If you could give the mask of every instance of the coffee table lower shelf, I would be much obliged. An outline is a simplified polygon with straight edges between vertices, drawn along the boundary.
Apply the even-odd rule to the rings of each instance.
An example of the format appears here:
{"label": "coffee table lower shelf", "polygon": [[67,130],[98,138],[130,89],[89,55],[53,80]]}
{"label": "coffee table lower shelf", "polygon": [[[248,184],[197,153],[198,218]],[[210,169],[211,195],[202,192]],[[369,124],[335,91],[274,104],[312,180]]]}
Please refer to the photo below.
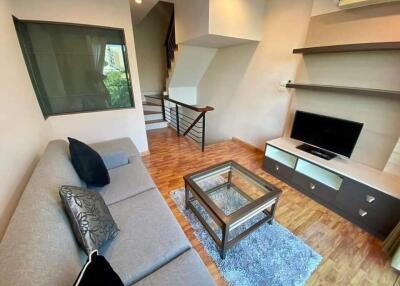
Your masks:
{"label": "coffee table lower shelf", "polygon": [[[218,218],[208,206],[196,193],[191,191],[189,186],[185,186],[185,201],[186,209],[190,209],[196,216],[216,243],[220,251],[220,257],[224,259],[228,250],[237,243],[251,233],[256,230],[265,223],[271,224],[273,220],[276,207],[278,201],[278,197],[272,199],[261,206],[251,211],[245,215],[237,218],[229,222],[225,222]],[[222,238],[221,240],[210,226],[193,204],[193,200],[199,202],[200,204],[219,226],[221,228]],[[255,216],[261,213],[265,213],[265,217],[249,227],[245,230],[233,238],[229,240],[229,237],[232,230],[248,221]],[[192,196],[193,197],[189,197],[189,191]]]}

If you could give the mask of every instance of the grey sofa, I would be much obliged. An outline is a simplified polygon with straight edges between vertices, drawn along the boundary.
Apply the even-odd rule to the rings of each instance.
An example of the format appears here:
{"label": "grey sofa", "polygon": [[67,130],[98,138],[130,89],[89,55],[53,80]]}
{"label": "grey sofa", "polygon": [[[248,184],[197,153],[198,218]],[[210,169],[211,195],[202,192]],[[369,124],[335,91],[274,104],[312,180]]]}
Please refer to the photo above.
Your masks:
{"label": "grey sofa", "polygon": [[[215,285],[207,269],[181,229],[148,173],[135,146],[130,139],[124,138],[91,145],[102,157],[109,171],[111,182],[107,187],[98,190],[102,195],[120,229],[118,236],[103,249],[102,253],[107,259],[126,285]],[[76,173],[70,161],[67,141],[58,140],[50,142],[35,169],[15,211],[0,246],[0,282],[1,286],[14,285],[72,285],[85,262],[87,257],[76,242],[59,197],[58,188],[61,185],[85,186]]]}

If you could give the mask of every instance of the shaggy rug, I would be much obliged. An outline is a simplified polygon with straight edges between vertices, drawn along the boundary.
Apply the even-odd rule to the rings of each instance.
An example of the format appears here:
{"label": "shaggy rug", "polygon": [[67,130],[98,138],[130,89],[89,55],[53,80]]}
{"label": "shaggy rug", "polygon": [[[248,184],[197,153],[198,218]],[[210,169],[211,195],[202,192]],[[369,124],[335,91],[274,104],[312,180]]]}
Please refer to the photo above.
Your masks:
{"label": "shaggy rug", "polygon": [[[254,285],[282,286],[299,285],[304,285],[312,273],[318,266],[322,259],[319,254],[288,230],[275,221],[271,225],[267,223],[260,227],[227,251],[226,258],[221,260],[218,248],[213,240],[197,218],[191,211],[185,209],[185,193],[183,188],[178,190],[171,192],[171,196],[179,209],[189,222],[193,229],[195,234],[214,261],[219,269],[222,276],[229,285],[241,286]],[[243,204],[246,199],[237,194],[237,192],[229,192],[227,189],[213,193],[213,199],[219,207],[222,207],[225,213],[231,213],[230,209],[237,210],[237,205]],[[221,234],[218,225],[210,218],[202,207],[198,203],[193,202],[196,209],[202,213],[211,226],[220,237]],[[237,233],[231,233],[232,237],[246,228],[256,220],[261,219],[263,214],[239,228],[235,230]]]}

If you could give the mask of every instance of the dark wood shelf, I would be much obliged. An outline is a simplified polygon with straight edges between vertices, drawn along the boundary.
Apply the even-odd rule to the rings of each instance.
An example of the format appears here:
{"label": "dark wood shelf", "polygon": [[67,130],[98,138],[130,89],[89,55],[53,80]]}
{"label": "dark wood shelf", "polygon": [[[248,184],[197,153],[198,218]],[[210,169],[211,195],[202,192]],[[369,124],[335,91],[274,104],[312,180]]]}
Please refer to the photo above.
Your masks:
{"label": "dark wood shelf", "polygon": [[309,90],[318,91],[333,92],[340,93],[357,94],[361,95],[380,96],[398,96],[400,100],[400,91],[365,88],[355,87],[336,86],[328,85],[307,84],[297,83],[289,83],[285,85],[287,88],[291,88]]}
{"label": "dark wood shelf", "polygon": [[350,44],[340,45],[324,46],[310,47],[294,49],[293,52],[295,54],[308,54],[329,53],[352,52],[376,51],[383,51],[400,50],[400,42],[380,42],[376,43],[368,43]]}

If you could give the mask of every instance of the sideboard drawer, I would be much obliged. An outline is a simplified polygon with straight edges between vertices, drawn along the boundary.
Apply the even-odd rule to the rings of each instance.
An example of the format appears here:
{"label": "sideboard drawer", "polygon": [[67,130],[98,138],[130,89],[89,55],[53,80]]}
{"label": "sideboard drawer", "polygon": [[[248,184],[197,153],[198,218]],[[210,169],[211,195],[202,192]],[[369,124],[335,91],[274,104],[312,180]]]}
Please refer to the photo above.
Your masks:
{"label": "sideboard drawer", "polygon": [[294,170],[287,166],[268,157],[265,157],[263,166],[265,171],[278,178],[283,180],[290,181],[292,178]]}
{"label": "sideboard drawer", "polygon": [[390,213],[384,213],[380,212],[373,208],[369,208],[363,207],[359,205],[356,202],[347,208],[346,212],[351,218],[350,220],[361,227],[366,229],[383,238],[387,237],[400,220],[394,216],[390,215]]}
{"label": "sideboard drawer", "polygon": [[388,214],[399,219],[400,219],[400,200],[390,196],[382,192],[376,190],[370,187],[349,179],[347,179],[343,182],[341,190],[337,198],[337,203],[340,205],[345,205],[350,207],[355,204],[360,207],[367,208],[375,209],[379,213],[383,215]]}
{"label": "sideboard drawer", "polygon": [[331,201],[335,199],[337,195],[338,191],[335,190],[327,186],[322,183],[315,180],[307,176],[297,172],[293,175],[293,180],[294,184],[300,188],[303,192],[310,193],[323,199],[327,201]]}
{"label": "sideboard drawer", "polygon": [[343,183],[342,187],[336,200],[336,205],[341,209],[353,217],[363,225],[379,233],[383,237],[387,236],[400,220],[400,200],[362,184],[349,179],[346,179]]}

